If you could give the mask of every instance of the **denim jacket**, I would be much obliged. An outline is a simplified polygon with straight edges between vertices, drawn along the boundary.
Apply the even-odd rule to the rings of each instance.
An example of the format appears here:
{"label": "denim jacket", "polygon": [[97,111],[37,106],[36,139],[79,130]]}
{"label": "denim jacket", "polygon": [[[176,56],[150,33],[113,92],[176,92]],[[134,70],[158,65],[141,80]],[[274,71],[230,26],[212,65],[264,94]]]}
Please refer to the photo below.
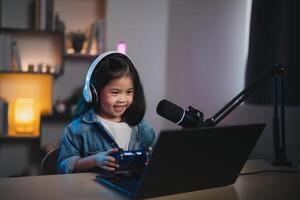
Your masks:
{"label": "denim jacket", "polygon": [[[92,109],[89,111],[80,118],[75,119],[69,124],[65,127],[62,140],[61,149],[57,164],[58,166],[58,171],[61,173],[73,173],[77,161],[81,158],[85,157],[113,148],[118,148],[118,145],[101,123],[97,118],[95,113]],[[135,150],[149,147],[153,145],[155,140],[155,133],[153,129],[149,124],[143,120],[137,125],[132,128],[132,132],[131,137],[129,143],[129,150]]]}

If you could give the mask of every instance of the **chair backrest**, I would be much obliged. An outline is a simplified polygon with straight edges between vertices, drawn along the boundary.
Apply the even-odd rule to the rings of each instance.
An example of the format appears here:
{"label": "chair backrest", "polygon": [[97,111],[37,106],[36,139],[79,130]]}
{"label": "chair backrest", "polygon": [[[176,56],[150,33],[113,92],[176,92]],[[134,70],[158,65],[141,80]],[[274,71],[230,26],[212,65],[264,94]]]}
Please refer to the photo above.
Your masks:
{"label": "chair backrest", "polygon": [[62,146],[58,146],[54,148],[47,153],[42,160],[41,165],[41,170],[42,174],[47,175],[54,174],[58,174],[57,166],[57,162],[61,147]]}

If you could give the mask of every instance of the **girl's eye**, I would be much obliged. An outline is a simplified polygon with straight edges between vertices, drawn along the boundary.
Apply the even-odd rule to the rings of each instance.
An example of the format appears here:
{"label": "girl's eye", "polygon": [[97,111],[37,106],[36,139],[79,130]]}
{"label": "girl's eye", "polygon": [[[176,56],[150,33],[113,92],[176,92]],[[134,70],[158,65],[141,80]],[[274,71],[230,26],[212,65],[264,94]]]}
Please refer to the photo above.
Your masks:
{"label": "girl's eye", "polygon": [[116,95],[120,92],[116,91],[113,91],[111,93],[114,95]]}
{"label": "girl's eye", "polygon": [[127,91],[127,94],[130,95],[134,93],[134,90],[131,90]]}

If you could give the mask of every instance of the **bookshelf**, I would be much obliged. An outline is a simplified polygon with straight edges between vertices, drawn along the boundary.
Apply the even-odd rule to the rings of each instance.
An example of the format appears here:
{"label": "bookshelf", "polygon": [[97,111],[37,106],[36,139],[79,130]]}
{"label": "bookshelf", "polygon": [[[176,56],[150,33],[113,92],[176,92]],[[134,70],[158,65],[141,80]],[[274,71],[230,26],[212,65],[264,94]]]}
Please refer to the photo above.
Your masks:
{"label": "bookshelf", "polygon": [[[90,0],[86,1],[74,0],[0,0],[0,34],[12,34],[11,37],[17,45],[17,49],[20,55],[22,66],[5,66],[1,68],[7,70],[11,69],[16,70],[25,71],[33,65],[34,70],[38,72],[43,65],[47,66],[52,69],[54,75],[57,76],[64,74],[64,64],[65,59],[91,59],[105,50],[105,44],[104,40],[105,36],[105,10],[106,0]],[[83,51],[79,52],[71,52],[67,50],[72,49],[72,43],[71,38],[67,36],[77,32],[83,32],[86,37],[83,44]],[[1,66],[1,52],[0,50],[0,64]],[[8,57],[6,54],[2,57]],[[0,42],[1,44],[1,35]]]}
{"label": "bookshelf", "polygon": [[[105,20],[105,12],[106,0],[0,0],[0,34],[11,34],[17,41],[19,51],[22,65],[13,67],[7,65],[5,70],[0,67],[0,73],[9,73],[12,71],[21,71],[22,67],[28,69],[30,65],[36,66],[36,73],[42,73],[38,66],[46,65],[55,66],[53,85],[53,103],[58,99],[67,99],[70,95],[69,93],[78,87],[82,83],[81,79],[85,76],[86,68],[96,55],[85,53],[67,53],[67,49],[71,47],[71,43],[67,33],[81,31],[85,33],[87,38],[82,48],[87,48],[88,44],[88,39],[91,34],[93,24],[100,20]],[[1,147],[0,159],[2,163],[8,163],[0,166],[0,177],[5,177],[13,175],[22,175],[24,170],[29,166],[33,164],[37,164],[40,160],[39,154],[47,144],[55,144],[60,138],[63,128],[72,118],[68,115],[57,115],[54,113],[41,116],[41,136],[33,138],[4,136],[5,134],[0,134]],[[41,14],[41,11],[37,12],[36,2],[47,1],[53,2],[52,15],[52,28],[40,24],[41,21],[37,20],[37,13]],[[21,157],[17,167],[8,168],[14,164],[8,158],[17,156]],[[28,60],[35,57],[35,61]],[[95,54],[102,53],[97,51]],[[28,153],[32,150],[34,153]],[[28,158],[29,154],[32,158]]]}

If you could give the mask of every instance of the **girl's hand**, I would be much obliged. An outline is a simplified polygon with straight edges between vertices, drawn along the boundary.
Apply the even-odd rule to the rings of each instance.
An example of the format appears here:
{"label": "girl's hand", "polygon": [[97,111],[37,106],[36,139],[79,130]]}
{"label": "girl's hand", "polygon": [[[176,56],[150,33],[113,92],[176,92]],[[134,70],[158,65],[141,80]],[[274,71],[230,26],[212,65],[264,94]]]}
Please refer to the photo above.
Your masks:
{"label": "girl's hand", "polygon": [[118,152],[118,149],[116,148],[112,148],[114,149],[110,149],[104,152],[97,153],[95,156],[95,162],[96,166],[97,166],[105,170],[106,171],[115,171],[119,166],[115,158],[111,156],[112,154]]}

